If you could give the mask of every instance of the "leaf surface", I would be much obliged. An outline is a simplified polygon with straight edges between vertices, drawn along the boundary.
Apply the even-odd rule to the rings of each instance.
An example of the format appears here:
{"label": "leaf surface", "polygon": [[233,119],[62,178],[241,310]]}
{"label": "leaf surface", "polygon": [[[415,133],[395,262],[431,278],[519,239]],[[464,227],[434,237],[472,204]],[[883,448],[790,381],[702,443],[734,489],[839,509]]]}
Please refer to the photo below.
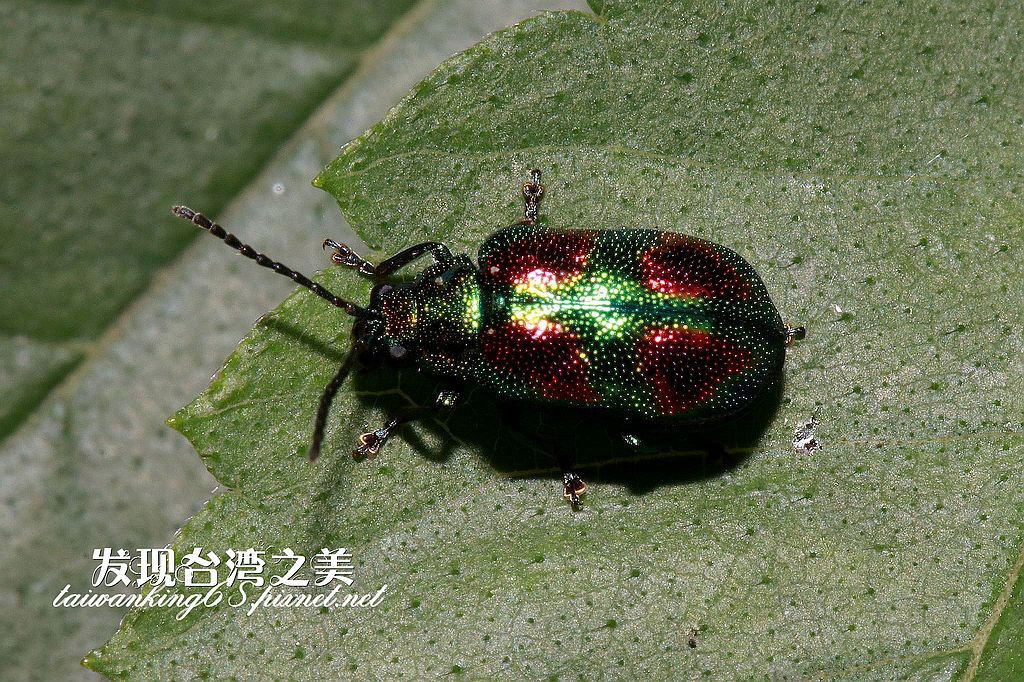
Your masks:
{"label": "leaf surface", "polygon": [[[349,26],[335,36],[297,30],[311,18],[303,8],[290,6],[261,11],[250,2],[201,3],[185,0],[158,3],[54,2],[6,0],[0,3],[0,21],[6,39],[0,45],[0,80],[4,125],[0,133],[0,153],[9,166],[0,178],[0,228],[4,236],[0,273],[0,372],[20,372],[17,386],[1,386],[6,400],[20,406],[9,419],[0,418],[0,437],[6,436],[76,362],[40,363],[37,372],[26,372],[4,361],[28,345],[37,356],[54,353],[80,359],[114,319],[197,234],[168,214],[166,206],[187,196],[210,211],[220,207],[252,177],[301,121],[354,67],[362,51],[413,3],[409,0],[372,3],[356,0],[318,11],[316,26]],[[360,21],[343,21],[355,9]]]}
{"label": "leaf surface", "polygon": [[[51,2],[43,0],[1,0],[0,5],[0,237],[0,546],[0,631],[0,679],[96,679],[78,664],[83,652],[107,639],[127,609],[56,609],[50,601],[66,583],[84,592],[89,586],[93,547],[157,547],[207,500],[215,484],[184,440],[163,426],[162,420],[201,388],[253,319],[284,296],[286,281],[261,287],[262,301],[251,295],[252,285],[233,287],[223,261],[204,273],[195,255],[183,259],[183,247],[199,233],[168,213],[170,204],[186,200],[217,214],[245,186],[249,195],[282,199],[271,187],[282,180],[295,189],[308,187],[309,176],[333,156],[336,147],[302,165],[299,182],[278,168],[269,183],[260,174],[314,107],[335,89],[412,2],[403,0],[290,3],[218,2]],[[282,259],[309,253],[310,235],[287,234],[305,243],[289,253],[279,241],[262,242]],[[296,34],[318,3],[317,27],[346,25],[335,33]],[[188,318],[191,326],[178,333],[168,321]],[[357,21],[342,21],[353,7],[361,11]]]}
{"label": "leaf surface", "polygon": [[[253,329],[209,388],[173,419],[229,493],[217,497],[183,530],[174,547],[286,547],[310,554],[325,546],[352,549],[362,591],[389,584],[384,603],[371,611],[202,609],[180,623],[162,609],[134,611],[119,634],[88,663],[109,675],[197,674],[391,678],[460,673],[476,678],[648,676],[656,679],[786,677],[943,679],[1005,674],[1017,660],[1012,624],[1019,615],[1024,404],[1020,256],[1022,128],[1019,65],[1024,15],[1016,6],[769,4],[606,2],[586,13],[549,13],[493,36],[440,67],[378,125],[346,149],[318,178],[362,236],[383,254],[429,238],[471,254],[488,233],[519,218],[518,186],[531,166],[543,169],[548,192],[541,209],[550,225],[570,227],[657,226],[707,237],[735,249],[757,267],[785,318],[808,327],[808,339],[791,350],[777,410],[755,428],[723,426],[716,435],[731,448],[726,461],[687,452],[623,459],[571,432],[592,489],[584,512],[572,515],[561,502],[557,470],[543,454],[516,439],[496,403],[479,394],[450,417],[406,427],[374,462],[354,462],[348,455],[355,438],[406,403],[430,399],[430,383],[411,372],[370,371],[355,378],[336,404],[323,459],[313,466],[302,460],[318,395],[348,343],[348,322],[306,292],[297,292]],[[364,301],[368,285],[335,269],[320,280],[342,295]],[[792,444],[796,427],[814,417],[820,450],[800,452]]]}

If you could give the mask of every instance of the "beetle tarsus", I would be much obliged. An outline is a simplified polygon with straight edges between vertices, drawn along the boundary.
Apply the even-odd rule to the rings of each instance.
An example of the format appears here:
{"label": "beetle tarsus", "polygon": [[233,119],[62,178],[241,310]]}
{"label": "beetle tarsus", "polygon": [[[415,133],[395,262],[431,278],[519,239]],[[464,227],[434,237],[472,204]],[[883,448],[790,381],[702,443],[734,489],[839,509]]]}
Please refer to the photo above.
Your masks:
{"label": "beetle tarsus", "polygon": [[579,475],[570,471],[563,472],[564,497],[570,504],[573,509],[579,509],[582,505],[582,496],[587,492],[587,485]]}
{"label": "beetle tarsus", "polygon": [[538,169],[533,169],[530,174],[530,180],[523,184],[522,191],[524,202],[524,216],[522,223],[533,225],[537,222],[539,204],[544,195],[545,189],[544,185],[540,181],[542,172]]}
{"label": "beetle tarsus", "polygon": [[375,266],[358,254],[347,245],[329,238],[324,240],[322,247],[325,250],[329,248],[334,250],[330,257],[334,264],[353,268],[362,274],[370,276],[375,275]]}
{"label": "beetle tarsus", "polygon": [[440,390],[433,405],[427,406],[412,406],[390,420],[380,428],[360,435],[359,444],[353,451],[353,456],[358,459],[367,458],[371,459],[376,456],[395,430],[402,424],[418,419],[443,409],[452,409],[458,405],[460,398],[459,392],[453,388]]}
{"label": "beetle tarsus", "polygon": [[634,450],[641,448],[644,445],[639,436],[633,433],[625,432],[621,434],[622,441],[629,447]]}
{"label": "beetle tarsus", "polygon": [[360,444],[353,450],[353,456],[357,458],[363,458],[374,459],[390,436],[392,431],[400,422],[398,419],[392,419],[381,428],[360,435],[359,440]]}
{"label": "beetle tarsus", "polygon": [[461,395],[459,391],[451,389],[444,389],[439,392],[435,400],[435,407],[449,409],[456,407],[461,399]]}

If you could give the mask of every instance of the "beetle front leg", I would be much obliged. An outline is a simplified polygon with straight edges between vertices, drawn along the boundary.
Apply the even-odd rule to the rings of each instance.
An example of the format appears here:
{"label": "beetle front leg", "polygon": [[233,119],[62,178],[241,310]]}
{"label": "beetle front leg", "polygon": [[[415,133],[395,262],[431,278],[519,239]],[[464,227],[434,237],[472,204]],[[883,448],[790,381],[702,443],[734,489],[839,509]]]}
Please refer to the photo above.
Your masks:
{"label": "beetle front leg", "polygon": [[331,259],[333,263],[355,269],[361,274],[379,279],[389,276],[401,268],[426,255],[430,255],[438,263],[447,263],[453,260],[453,255],[446,245],[438,242],[425,242],[407,248],[376,265],[371,263],[351,249],[348,245],[337,242],[332,239],[326,239],[323,243],[323,249],[332,248]]}
{"label": "beetle front leg", "polygon": [[455,390],[447,389],[440,391],[433,405],[429,406],[418,406],[407,409],[403,414],[391,419],[378,429],[359,435],[359,445],[353,450],[353,456],[359,458],[363,457],[374,458],[396,429],[403,424],[423,417],[438,410],[451,409],[457,406],[461,395]]}
{"label": "beetle front leg", "polygon": [[[359,437],[359,445],[353,450],[353,456],[357,458],[366,457],[372,459],[377,455],[380,449],[390,437],[393,430],[403,423],[417,418],[419,414],[413,415],[403,415],[397,418],[393,418],[381,427],[373,431],[361,434]],[[423,408],[417,408],[417,413],[418,411]]]}
{"label": "beetle front leg", "polygon": [[354,268],[361,274],[372,277],[375,273],[375,266],[355,252],[347,245],[336,241],[332,239],[325,239],[322,245],[323,249],[332,248],[333,252],[330,257],[333,264]]}
{"label": "beetle front leg", "polygon": [[380,263],[376,266],[374,274],[379,278],[388,276],[405,266],[429,254],[437,264],[450,263],[454,258],[449,248],[444,244],[437,242],[424,242],[406,248]]}

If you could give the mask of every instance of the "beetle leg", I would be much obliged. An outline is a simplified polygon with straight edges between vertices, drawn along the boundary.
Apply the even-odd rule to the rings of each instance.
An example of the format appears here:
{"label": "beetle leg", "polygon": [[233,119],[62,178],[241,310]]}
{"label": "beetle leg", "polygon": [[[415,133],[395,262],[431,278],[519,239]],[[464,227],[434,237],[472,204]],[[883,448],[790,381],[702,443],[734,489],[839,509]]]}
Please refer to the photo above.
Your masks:
{"label": "beetle leg", "polygon": [[563,472],[563,498],[569,502],[572,509],[577,510],[581,507],[582,503],[581,497],[587,492],[587,485],[583,480],[573,469],[570,458],[567,455],[563,454],[559,456],[559,462]]}
{"label": "beetle leg", "polygon": [[524,200],[524,217],[521,223],[531,225],[536,224],[538,217],[538,210],[539,204],[544,195],[545,187],[540,183],[541,175],[541,171],[537,169],[533,169],[530,173],[530,180],[523,184],[522,189],[522,193]]}
{"label": "beetle leg", "polygon": [[[502,413],[502,418],[509,421],[508,432],[528,447],[544,453],[550,456],[553,451],[559,451],[556,444],[552,442],[545,443],[538,435],[526,430],[521,422],[522,414],[518,406],[511,405]],[[586,494],[588,487],[581,477],[573,470],[572,457],[562,451],[557,460],[562,472],[563,482],[563,497],[569,502],[573,510],[579,510],[582,505],[582,497]]]}
{"label": "beetle leg", "polygon": [[457,390],[447,389],[439,392],[435,400],[435,407],[440,408],[445,408],[450,409],[456,407],[461,399],[461,395]]}
{"label": "beetle leg", "polygon": [[786,346],[792,345],[793,341],[798,341],[804,339],[806,335],[806,328],[801,326],[799,327],[789,328],[787,327],[785,334],[786,337],[785,342]]}
{"label": "beetle leg", "polygon": [[375,457],[396,428],[403,424],[423,417],[428,414],[441,409],[450,409],[456,407],[460,398],[460,394],[456,390],[446,389],[439,392],[434,404],[430,406],[417,406],[408,409],[400,415],[391,419],[378,429],[359,435],[359,445],[353,450],[353,456],[358,458],[366,457],[371,459]]}
{"label": "beetle leg", "polygon": [[332,239],[325,239],[322,245],[323,249],[332,248],[333,252],[330,257],[332,262],[335,264],[353,268],[364,275],[371,276],[375,274],[375,266],[352,250],[348,245],[338,242]]}
{"label": "beetle leg", "polygon": [[425,242],[407,248],[376,265],[373,264],[358,254],[347,245],[328,238],[323,243],[323,249],[332,248],[331,259],[333,263],[356,269],[361,274],[379,279],[392,274],[406,265],[428,254],[432,256],[437,263],[447,263],[453,260],[453,255],[446,245],[438,242]]}
{"label": "beetle leg", "polygon": [[639,436],[631,432],[624,432],[620,434],[623,441],[630,448],[635,450],[639,449],[643,446],[643,442]]}
{"label": "beetle leg", "polygon": [[361,434],[358,439],[360,443],[353,452],[353,456],[360,457],[374,458],[378,453],[380,449],[389,438],[393,430],[403,422],[408,421],[415,417],[403,415],[402,417],[389,420],[385,425],[373,431]]}
{"label": "beetle leg", "polygon": [[447,246],[438,242],[425,242],[406,248],[377,265],[373,274],[377,278],[385,277],[427,254],[431,255],[437,263],[447,263],[453,260],[453,255]]}
{"label": "beetle leg", "polygon": [[581,496],[585,494],[587,490],[587,485],[579,475],[571,471],[567,470],[563,472],[564,498],[569,501],[573,509],[578,509],[582,504]]}

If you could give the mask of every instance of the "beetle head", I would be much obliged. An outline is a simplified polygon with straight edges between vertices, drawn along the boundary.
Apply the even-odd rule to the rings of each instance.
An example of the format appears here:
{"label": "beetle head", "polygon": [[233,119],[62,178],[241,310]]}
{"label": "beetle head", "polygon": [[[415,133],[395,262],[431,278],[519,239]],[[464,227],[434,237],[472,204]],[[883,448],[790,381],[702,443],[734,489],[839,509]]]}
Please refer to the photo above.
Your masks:
{"label": "beetle head", "polygon": [[404,364],[413,358],[414,329],[416,314],[416,303],[412,288],[407,285],[382,283],[375,286],[371,291],[367,316],[357,319],[351,330],[355,343],[363,349],[362,356],[364,363],[372,361],[384,361],[390,364]]}
{"label": "beetle head", "polygon": [[384,283],[376,285],[371,292],[369,309],[372,315],[357,321],[353,331],[355,338],[363,341],[370,355],[391,364],[401,365],[419,359],[438,371],[452,370],[467,348],[476,346],[480,322],[480,297],[476,271],[471,264],[460,263],[440,265],[425,269],[412,283]]}

